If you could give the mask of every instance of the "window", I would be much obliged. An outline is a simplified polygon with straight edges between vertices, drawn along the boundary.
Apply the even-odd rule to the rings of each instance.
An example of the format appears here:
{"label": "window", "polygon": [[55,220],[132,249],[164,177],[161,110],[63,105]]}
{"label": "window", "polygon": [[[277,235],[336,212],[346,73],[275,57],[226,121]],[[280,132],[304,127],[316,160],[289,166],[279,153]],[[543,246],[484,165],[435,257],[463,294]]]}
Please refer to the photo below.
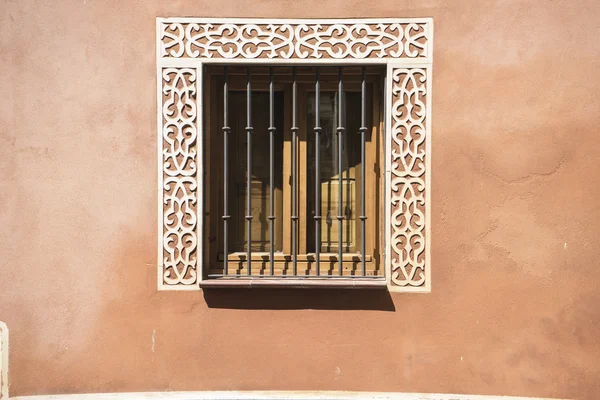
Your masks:
{"label": "window", "polygon": [[[159,290],[196,290],[213,285],[243,284],[252,286],[321,284],[360,287],[380,286],[384,278],[390,292],[429,292],[431,288],[431,108],[432,100],[433,22],[432,18],[346,19],[215,19],[185,17],[156,19],[157,68],[158,200],[157,286]],[[223,129],[226,108],[228,113],[227,126]],[[227,83],[227,97],[222,88]]]}
{"label": "window", "polygon": [[205,165],[208,240],[205,253],[209,279],[260,277],[283,279],[296,278],[383,279],[380,255],[380,214],[377,206],[381,201],[382,114],[381,99],[384,71],[379,67],[319,67],[211,66],[204,68],[206,143]]}

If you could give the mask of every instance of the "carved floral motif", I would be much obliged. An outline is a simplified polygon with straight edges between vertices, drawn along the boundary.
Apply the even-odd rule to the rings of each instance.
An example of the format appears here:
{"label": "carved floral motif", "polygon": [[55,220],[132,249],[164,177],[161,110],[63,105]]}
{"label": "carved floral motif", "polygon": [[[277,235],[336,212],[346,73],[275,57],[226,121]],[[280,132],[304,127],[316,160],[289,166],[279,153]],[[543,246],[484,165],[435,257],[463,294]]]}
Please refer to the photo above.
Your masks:
{"label": "carved floral motif", "polygon": [[422,19],[374,22],[368,21],[298,23],[282,20],[270,23],[261,21],[238,23],[227,21],[212,23],[191,18],[158,22],[159,84],[162,124],[159,128],[161,139],[162,204],[160,213],[163,228],[159,250],[159,286],[177,289],[197,287],[201,278],[198,256],[199,196],[198,191],[201,186],[197,173],[202,161],[198,151],[200,111],[198,101],[202,93],[196,93],[198,70],[204,59],[238,60],[250,63],[266,60],[315,61],[339,60],[340,65],[355,60],[382,60],[395,62],[388,80],[386,96],[390,106],[390,141],[386,153],[390,157],[388,190],[390,211],[385,220],[391,230],[386,255],[390,289],[399,291],[430,290],[428,252],[430,237],[426,217],[430,206],[427,202],[429,187],[427,166],[429,161],[427,151],[429,124],[427,106],[428,69],[431,64],[431,21]]}
{"label": "carved floral motif", "polygon": [[427,74],[425,69],[417,68],[397,68],[392,70],[391,151],[391,180],[390,184],[391,196],[391,235],[390,240],[391,280],[395,285],[417,287],[424,286],[426,277],[425,271],[426,227],[425,215],[426,185],[426,123],[426,98],[427,94],[426,87]]}
{"label": "carved floral motif", "polygon": [[247,24],[224,23],[220,24],[202,23],[184,23],[175,22],[161,24],[161,57],[174,58],[195,58],[254,59],[258,58],[303,59],[358,59],[391,57],[392,58],[427,58],[427,43],[428,25],[424,23],[388,23],[290,24]]}
{"label": "carved floral motif", "polygon": [[163,160],[163,277],[165,285],[187,285],[197,283],[197,238],[196,234],[197,218],[197,180],[196,147],[197,141],[196,68],[164,68],[162,72],[162,83],[163,105],[162,109],[163,123],[162,130],[163,148],[162,152]]}

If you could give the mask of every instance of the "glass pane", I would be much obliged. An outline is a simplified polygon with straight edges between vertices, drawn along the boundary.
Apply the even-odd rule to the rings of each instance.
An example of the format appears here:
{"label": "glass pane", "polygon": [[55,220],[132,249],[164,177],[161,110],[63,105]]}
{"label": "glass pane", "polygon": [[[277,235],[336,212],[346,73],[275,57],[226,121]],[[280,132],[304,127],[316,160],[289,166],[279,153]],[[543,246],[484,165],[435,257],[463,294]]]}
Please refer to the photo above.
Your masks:
{"label": "glass pane", "polygon": [[[252,141],[252,177],[251,190],[252,214],[251,251],[266,252],[270,250],[269,235],[270,192],[269,147],[269,94],[265,92],[253,92],[252,97],[252,123],[254,130]],[[229,252],[235,252],[247,251],[247,231],[245,218],[247,205],[247,135],[245,130],[246,124],[246,92],[230,92],[230,123],[231,127],[230,152],[229,156],[231,173],[230,186],[231,233],[229,239]],[[274,184],[275,220],[275,251],[280,251],[282,247],[283,173],[283,96],[281,92],[275,92],[275,126],[277,130],[275,134]]]}
{"label": "glass pane", "polygon": [[[342,174],[342,208],[341,213],[345,218],[342,224],[342,244],[344,252],[355,252],[357,241],[356,225],[359,208],[359,186],[356,179],[360,169],[360,138],[358,134],[360,125],[360,93],[352,92],[344,92],[342,104],[342,119],[345,130],[342,145],[342,171],[338,166],[338,136],[336,131],[338,119],[338,105],[337,92],[321,92],[320,101],[320,118],[322,130],[320,137],[320,177],[321,197],[320,212],[322,217],[321,228],[321,252],[337,252],[339,247],[338,233],[339,229],[337,216],[339,215],[339,175]],[[315,125],[315,92],[308,93],[308,112],[307,119],[308,133],[307,200],[310,217],[315,216],[315,135],[313,129]],[[308,226],[307,245],[309,252],[315,252],[315,224],[313,218],[309,218],[307,222]]]}

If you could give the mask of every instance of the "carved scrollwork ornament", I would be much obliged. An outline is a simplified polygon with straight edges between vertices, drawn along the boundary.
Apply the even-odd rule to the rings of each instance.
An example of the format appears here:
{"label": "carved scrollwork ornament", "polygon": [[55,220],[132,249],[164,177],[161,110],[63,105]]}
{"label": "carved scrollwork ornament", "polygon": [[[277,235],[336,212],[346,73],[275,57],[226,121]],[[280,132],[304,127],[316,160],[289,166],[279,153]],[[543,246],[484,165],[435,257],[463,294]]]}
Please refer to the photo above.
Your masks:
{"label": "carved scrollwork ornament", "polygon": [[161,24],[161,57],[173,58],[274,59],[337,59],[398,58],[423,58],[428,56],[427,39],[428,23],[317,23],[313,24],[301,23],[196,23],[173,22]]}
{"label": "carved scrollwork ornament", "polygon": [[199,289],[199,282],[203,279],[202,250],[202,196],[203,135],[202,128],[202,69],[204,64],[252,64],[359,65],[387,65],[385,98],[382,104],[386,104],[385,141],[386,172],[384,225],[386,230],[384,253],[388,288],[393,291],[431,291],[430,247],[431,243],[429,216],[430,205],[431,79],[433,22],[430,18],[339,20],[249,20],[186,18],[158,18],[156,36],[157,66],[159,189],[158,288],[173,290]]}
{"label": "carved scrollwork ornament", "polygon": [[197,139],[196,68],[163,68],[162,73],[162,84],[163,104],[162,111],[163,123],[162,130],[163,148],[162,152],[163,166],[163,250],[162,267],[164,284],[169,285],[189,285],[197,282],[196,256],[197,244],[196,228],[197,224],[197,154],[196,147]]}
{"label": "carved scrollwork ornament", "polygon": [[426,222],[426,168],[427,114],[426,109],[427,83],[427,71],[422,68],[396,68],[392,70],[391,137],[390,200],[391,204],[390,271],[390,279],[393,284],[403,287],[422,287],[426,282]]}

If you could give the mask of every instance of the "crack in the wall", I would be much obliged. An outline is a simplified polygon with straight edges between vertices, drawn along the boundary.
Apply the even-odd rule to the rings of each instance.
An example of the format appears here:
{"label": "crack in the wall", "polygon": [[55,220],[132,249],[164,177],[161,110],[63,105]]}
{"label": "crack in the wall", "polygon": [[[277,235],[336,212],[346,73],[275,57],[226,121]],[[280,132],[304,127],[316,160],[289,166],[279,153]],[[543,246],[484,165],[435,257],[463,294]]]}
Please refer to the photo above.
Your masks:
{"label": "crack in the wall", "polygon": [[547,178],[558,173],[568,159],[568,155],[565,151],[562,155],[551,169],[546,172],[525,172],[520,176],[513,179],[507,178],[503,176],[489,167],[485,166],[483,157],[482,155],[475,157],[470,154],[465,152],[464,155],[472,164],[476,165],[476,169],[480,171],[485,176],[494,178],[506,184],[513,185],[529,184],[539,178]]}

